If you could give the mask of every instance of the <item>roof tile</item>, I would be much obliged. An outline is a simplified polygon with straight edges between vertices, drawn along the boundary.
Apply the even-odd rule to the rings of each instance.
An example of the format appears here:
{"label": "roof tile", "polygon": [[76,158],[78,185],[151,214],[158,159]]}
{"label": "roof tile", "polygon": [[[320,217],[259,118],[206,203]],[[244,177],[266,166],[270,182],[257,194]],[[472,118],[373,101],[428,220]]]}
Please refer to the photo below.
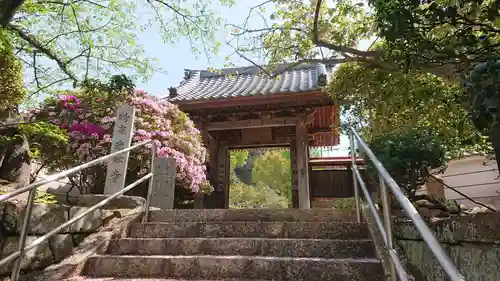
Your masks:
{"label": "roof tile", "polygon": [[267,75],[261,73],[261,69],[255,66],[249,67],[222,69],[220,74],[204,70],[186,70],[187,79],[182,82],[177,88],[177,96],[168,98],[171,101],[194,101],[214,99],[223,99],[246,96],[269,95],[280,93],[288,93],[314,91],[320,88],[318,84],[318,75],[326,71],[327,80],[337,66],[335,64],[327,65],[317,63],[302,65],[292,68],[288,68],[288,65],[280,65],[276,68],[276,72],[281,74],[281,79],[272,79]]}

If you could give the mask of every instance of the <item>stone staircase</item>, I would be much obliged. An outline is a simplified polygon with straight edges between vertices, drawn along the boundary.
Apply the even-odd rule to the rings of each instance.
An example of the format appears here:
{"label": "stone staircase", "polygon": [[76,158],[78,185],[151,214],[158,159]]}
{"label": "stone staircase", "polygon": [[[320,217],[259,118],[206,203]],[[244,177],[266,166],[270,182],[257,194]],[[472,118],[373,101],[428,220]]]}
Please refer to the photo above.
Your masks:
{"label": "stone staircase", "polygon": [[321,209],[302,210],[287,209],[285,210],[194,210],[152,211],[149,223],[132,225],[126,238],[111,241],[105,255],[93,256],[87,260],[80,277],[73,280],[155,280],[219,280],[239,280],[316,281],[324,280],[339,281],[377,281],[383,279],[383,270],[380,262],[376,257],[368,228],[364,223],[347,222],[344,218],[335,216],[333,210]]}

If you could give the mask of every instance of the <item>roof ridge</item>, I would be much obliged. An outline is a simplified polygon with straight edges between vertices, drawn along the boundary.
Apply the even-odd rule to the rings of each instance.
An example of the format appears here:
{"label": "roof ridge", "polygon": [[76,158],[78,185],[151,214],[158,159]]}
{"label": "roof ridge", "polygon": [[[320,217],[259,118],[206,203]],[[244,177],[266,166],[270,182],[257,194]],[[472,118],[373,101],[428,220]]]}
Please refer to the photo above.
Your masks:
{"label": "roof ridge", "polygon": [[[187,80],[194,74],[199,73],[201,77],[217,77],[229,75],[242,75],[249,74],[254,75],[259,74],[256,72],[262,72],[262,68],[265,68],[271,65],[251,65],[247,66],[237,67],[214,69],[217,71],[212,71],[209,69],[184,69],[186,75],[185,78]],[[292,67],[289,67],[294,63],[278,64],[275,67],[275,72],[283,72],[302,69],[312,68],[316,68],[321,65],[328,67],[338,64],[337,60],[327,60],[329,61],[305,62],[300,64]]]}

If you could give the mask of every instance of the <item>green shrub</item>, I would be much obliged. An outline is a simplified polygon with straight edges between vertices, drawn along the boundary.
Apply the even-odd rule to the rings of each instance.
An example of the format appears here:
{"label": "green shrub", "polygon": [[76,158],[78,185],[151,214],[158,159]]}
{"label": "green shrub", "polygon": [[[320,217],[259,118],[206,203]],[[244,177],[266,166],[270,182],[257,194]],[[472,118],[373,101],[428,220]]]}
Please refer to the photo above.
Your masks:
{"label": "green shrub", "polygon": [[[399,131],[379,135],[372,138],[369,145],[371,149],[399,186],[403,188],[410,200],[415,199],[415,194],[418,188],[426,182],[429,170],[434,169],[442,169],[446,168],[447,163],[445,155],[446,149],[438,137],[424,130],[411,129],[404,131]],[[367,172],[372,181],[378,182],[377,173],[371,162],[367,161]]]}

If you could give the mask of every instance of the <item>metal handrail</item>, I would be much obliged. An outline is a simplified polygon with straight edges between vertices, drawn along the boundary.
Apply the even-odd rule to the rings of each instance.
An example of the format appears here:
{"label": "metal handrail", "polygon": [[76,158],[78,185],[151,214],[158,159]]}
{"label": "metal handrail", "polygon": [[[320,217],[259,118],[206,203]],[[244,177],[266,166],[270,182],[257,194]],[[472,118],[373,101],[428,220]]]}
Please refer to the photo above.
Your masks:
{"label": "metal handrail", "polygon": [[[465,281],[465,278],[451,260],[449,256],[443,249],[413,205],[401,190],[395,181],[390,175],[368,146],[355,130],[351,128],[350,137],[352,156],[353,175],[355,192],[358,189],[358,183],[366,198],[375,221],[377,229],[382,233],[383,237],[384,243],[391,259],[390,270],[392,281],[396,280],[396,274],[399,280],[408,281],[408,276],[395,249],[394,249],[392,232],[389,194],[387,191],[387,186],[413,223],[417,230],[420,234],[443,269],[447,274],[451,281]],[[356,141],[371,161],[379,174],[381,192],[384,217],[385,227],[365,184],[355,161],[355,145]],[[361,215],[359,191],[355,193],[358,222]]]}
{"label": "metal handrail", "polygon": [[[107,155],[53,175],[49,176],[42,180],[33,183],[4,195],[0,195],[0,203],[25,192],[29,192],[28,200],[21,230],[18,250],[10,255],[0,260],[0,267],[4,266],[9,262],[17,258],[17,260],[14,264],[11,275],[11,281],[18,281],[22,262],[22,258],[26,252],[36,247],[58,233],[94,211],[98,208],[103,206],[115,198],[121,195],[135,187],[144,181],[149,180],[148,190],[143,219],[143,222],[147,222],[150,208],[152,193],[152,188],[154,180],[154,166],[156,155],[156,145],[152,139],[148,141],[144,141],[116,152],[111,153]],[[147,174],[136,181],[89,208],[89,209],[76,216],[47,233],[26,246],[26,241],[31,214],[37,188],[48,183],[58,180],[85,169],[103,163],[108,160],[123,153],[125,153],[140,147],[147,145],[152,143],[151,156],[151,171]]]}

